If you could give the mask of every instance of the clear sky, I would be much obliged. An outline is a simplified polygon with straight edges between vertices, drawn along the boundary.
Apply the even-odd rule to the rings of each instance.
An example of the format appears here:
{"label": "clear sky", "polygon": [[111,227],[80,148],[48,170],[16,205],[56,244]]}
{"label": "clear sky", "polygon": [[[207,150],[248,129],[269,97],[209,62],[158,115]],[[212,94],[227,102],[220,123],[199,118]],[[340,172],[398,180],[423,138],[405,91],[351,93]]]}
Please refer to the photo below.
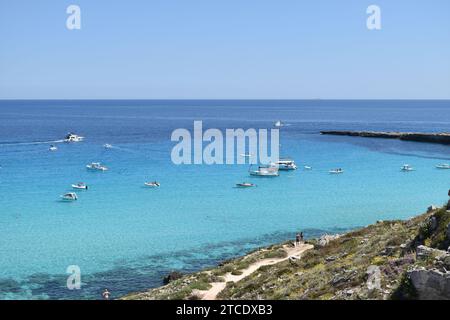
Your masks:
{"label": "clear sky", "polygon": [[[0,99],[56,99],[123,98],[146,99],[220,98],[347,99],[450,99],[450,0],[165,0],[38,0],[0,0]],[[366,8],[374,3],[381,8],[382,30],[371,31],[366,28]],[[66,9],[71,3],[81,7],[81,30],[67,30],[66,25]]]}

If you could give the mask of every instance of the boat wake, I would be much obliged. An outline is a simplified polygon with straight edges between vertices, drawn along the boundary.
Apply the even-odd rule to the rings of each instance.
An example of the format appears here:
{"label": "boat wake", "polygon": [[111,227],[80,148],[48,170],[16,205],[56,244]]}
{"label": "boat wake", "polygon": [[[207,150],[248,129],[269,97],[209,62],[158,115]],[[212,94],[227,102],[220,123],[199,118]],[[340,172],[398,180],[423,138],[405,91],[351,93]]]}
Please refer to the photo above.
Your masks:
{"label": "boat wake", "polygon": [[63,140],[54,140],[50,141],[45,141],[27,142],[6,142],[0,143],[0,146],[12,146],[29,145],[35,145],[46,144],[50,144],[61,143],[65,141]]}

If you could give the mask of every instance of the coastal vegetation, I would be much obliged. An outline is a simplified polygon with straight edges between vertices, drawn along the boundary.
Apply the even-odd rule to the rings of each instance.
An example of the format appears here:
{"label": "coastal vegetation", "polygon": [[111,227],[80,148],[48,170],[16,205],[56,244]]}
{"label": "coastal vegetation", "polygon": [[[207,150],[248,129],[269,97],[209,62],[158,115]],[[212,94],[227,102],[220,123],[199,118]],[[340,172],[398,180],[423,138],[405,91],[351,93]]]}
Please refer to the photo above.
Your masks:
{"label": "coastal vegetation", "polygon": [[[446,252],[450,244],[450,212],[444,208],[430,208],[428,212],[408,220],[380,221],[372,225],[339,236],[326,236],[306,241],[315,248],[303,252],[300,258],[287,258],[289,246],[294,246],[289,242],[254,251],[242,257],[222,263],[215,268],[184,276],[162,287],[153,289],[146,292],[128,295],[123,299],[203,299],[212,285],[222,282],[221,289],[216,298],[223,299],[385,299],[450,298],[450,278],[446,270],[450,270],[450,253]],[[261,264],[257,269],[238,281],[223,282],[226,275],[240,275],[257,262]],[[278,263],[264,265],[262,262],[268,259],[280,259]],[[429,276],[435,277],[432,283],[438,283],[437,287],[430,288]]]}

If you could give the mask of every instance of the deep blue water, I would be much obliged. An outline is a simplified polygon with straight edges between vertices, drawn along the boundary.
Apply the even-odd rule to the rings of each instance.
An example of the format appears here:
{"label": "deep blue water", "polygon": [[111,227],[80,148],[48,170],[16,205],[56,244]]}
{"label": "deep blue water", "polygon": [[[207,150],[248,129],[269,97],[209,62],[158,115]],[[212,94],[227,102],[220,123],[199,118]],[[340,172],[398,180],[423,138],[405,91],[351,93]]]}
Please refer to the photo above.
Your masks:
{"label": "deep blue water", "polygon": [[[307,236],[340,231],[368,224],[381,219],[406,218],[424,211],[429,204],[444,203],[449,186],[450,170],[435,170],[435,164],[450,162],[449,146],[389,140],[318,135],[320,130],[377,130],[450,132],[450,101],[189,101],[0,101],[0,299],[44,299],[99,298],[102,289],[107,287],[115,297],[161,284],[162,276],[170,270],[194,271],[261,246],[293,237],[298,230],[304,230]],[[293,156],[300,166],[312,165],[313,171],[288,172],[275,179],[255,179],[248,176],[246,165],[176,166],[171,163],[170,152],[175,143],[170,141],[171,132],[177,128],[192,129],[194,120],[202,120],[205,128],[270,128],[278,118],[287,124],[281,131],[282,154]],[[75,203],[61,203],[58,196],[70,190],[70,184],[84,180],[92,187],[86,192],[78,192],[80,199]],[[66,267],[79,264],[82,272],[82,290],[66,290]],[[70,130],[85,136],[86,141],[75,144],[58,143]],[[93,161],[102,161],[111,168],[104,173],[89,173],[84,166]],[[235,182],[256,181],[258,188],[244,190],[234,189]],[[141,187],[148,180],[160,180],[161,188],[153,190]],[[336,167],[345,168],[345,174],[337,176],[329,175],[328,170]],[[399,172],[404,162],[413,165],[417,170],[409,173]],[[58,146],[58,152],[48,152],[50,143]],[[106,150],[101,146],[107,142],[115,148]]]}

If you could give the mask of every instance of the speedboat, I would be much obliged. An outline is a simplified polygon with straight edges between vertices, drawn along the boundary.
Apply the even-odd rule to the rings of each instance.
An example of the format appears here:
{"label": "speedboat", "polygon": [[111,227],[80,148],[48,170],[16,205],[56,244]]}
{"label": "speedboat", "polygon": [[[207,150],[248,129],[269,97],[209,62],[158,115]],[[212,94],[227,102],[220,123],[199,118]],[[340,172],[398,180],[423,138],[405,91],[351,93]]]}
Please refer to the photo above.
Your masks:
{"label": "speedboat", "polygon": [[274,123],[274,127],[279,128],[284,126],[284,124],[279,120]]}
{"label": "speedboat", "polygon": [[63,195],[61,195],[62,200],[67,201],[73,201],[78,200],[77,194],[72,192],[71,193],[67,193]]}
{"label": "speedboat", "polygon": [[331,170],[328,172],[331,174],[340,174],[344,173],[344,170],[340,168],[335,169]]}
{"label": "speedboat", "polygon": [[297,166],[293,160],[289,159],[278,159],[280,160],[276,162],[276,166],[277,165],[279,170],[287,171],[292,170],[296,170],[297,168]]}
{"label": "speedboat", "polygon": [[411,165],[406,164],[402,166],[401,170],[406,172],[415,170],[410,166]]}
{"label": "speedboat", "polygon": [[275,177],[279,176],[278,168],[274,166],[259,166],[257,170],[249,170],[249,174],[253,176],[270,177]]}
{"label": "speedboat", "polygon": [[94,162],[90,164],[85,167],[89,170],[102,171],[106,171],[109,169],[105,166],[101,165],[101,163]]}
{"label": "speedboat", "polygon": [[450,169],[450,164],[440,164],[436,166],[436,168],[441,169]]}
{"label": "speedboat", "polygon": [[251,183],[245,182],[241,183],[236,184],[236,187],[240,188],[244,188],[255,187],[256,185]]}
{"label": "speedboat", "polygon": [[145,186],[154,188],[156,187],[160,187],[160,183],[155,181],[156,182],[148,182],[144,183]]}
{"label": "speedboat", "polygon": [[88,190],[88,186],[84,183],[82,182],[80,182],[76,184],[72,184],[72,188],[77,189],[84,190]]}
{"label": "speedboat", "polygon": [[77,134],[72,133],[68,133],[65,138],[64,141],[67,142],[79,142],[83,141],[84,137],[76,135]]}
{"label": "speedboat", "polygon": [[111,144],[105,144],[102,146],[106,149],[109,149],[113,147]]}
{"label": "speedboat", "polygon": [[52,145],[50,145],[49,150],[50,151],[57,151],[58,149],[56,146]]}

